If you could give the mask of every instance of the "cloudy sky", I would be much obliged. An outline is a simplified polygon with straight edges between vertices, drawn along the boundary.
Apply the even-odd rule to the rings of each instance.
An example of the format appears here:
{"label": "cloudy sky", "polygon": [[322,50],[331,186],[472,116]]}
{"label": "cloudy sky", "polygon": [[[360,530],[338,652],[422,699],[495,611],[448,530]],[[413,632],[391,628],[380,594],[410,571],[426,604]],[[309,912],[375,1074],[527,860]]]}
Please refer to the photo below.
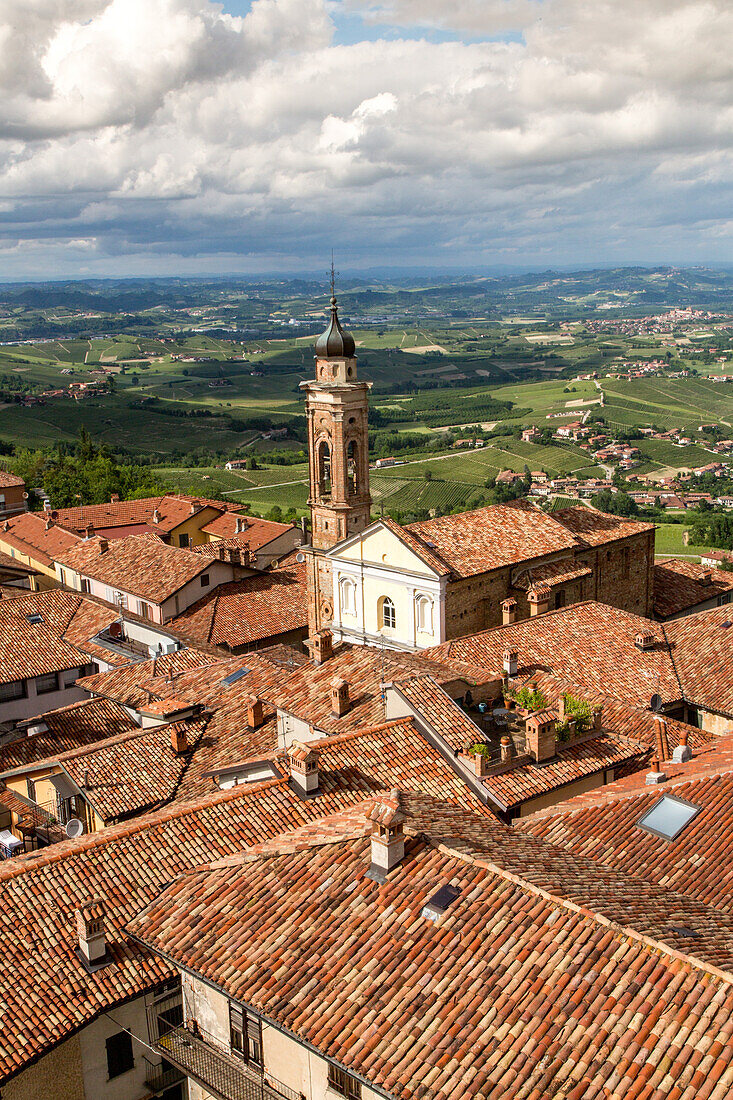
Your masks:
{"label": "cloudy sky", "polygon": [[733,261],[733,5],[730,0],[211,0],[0,0],[0,278],[321,270],[334,246],[341,269],[420,265],[455,267]]}

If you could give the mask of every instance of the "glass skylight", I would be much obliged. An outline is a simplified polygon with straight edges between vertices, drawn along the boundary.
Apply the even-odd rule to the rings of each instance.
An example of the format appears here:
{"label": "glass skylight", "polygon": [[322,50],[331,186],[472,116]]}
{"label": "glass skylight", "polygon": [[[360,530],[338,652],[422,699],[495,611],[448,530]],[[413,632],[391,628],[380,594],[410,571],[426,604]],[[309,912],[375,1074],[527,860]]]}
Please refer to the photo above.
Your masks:
{"label": "glass skylight", "polygon": [[670,795],[665,795],[652,806],[637,822],[640,827],[653,834],[669,840],[674,839],[699,811],[701,808]]}

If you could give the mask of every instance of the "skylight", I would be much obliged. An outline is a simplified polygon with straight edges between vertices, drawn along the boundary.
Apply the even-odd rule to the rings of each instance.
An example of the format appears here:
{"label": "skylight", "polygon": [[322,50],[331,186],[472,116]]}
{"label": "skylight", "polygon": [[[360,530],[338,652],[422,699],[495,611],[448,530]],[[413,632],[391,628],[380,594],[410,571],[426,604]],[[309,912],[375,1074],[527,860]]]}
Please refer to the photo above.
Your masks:
{"label": "skylight", "polygon": [[674,839],[699,811],[699,807],[670,795],[665,795],[657,802],[638,820],[637,824],[643,829],[653,834],[669,840]]}
{"label": "skylight", "polygon": [[250,668],[243,668],[226,676],[221,682],[224,685],[230,685],[236,682],[245,676],[250,672]]}
{"label": "skylight", "polygon": [[26,616],[28,622],[32,624],[36,624],[44,622],[43,616],[39,613],[31,613]]}
{"label": "skylight", "polygon": [[433,921],[439,920],[442,915],[452,904],[461,893],[461,889],[449,883],[440,888],[436,893],[431,896],[422,909],[422,916]]}

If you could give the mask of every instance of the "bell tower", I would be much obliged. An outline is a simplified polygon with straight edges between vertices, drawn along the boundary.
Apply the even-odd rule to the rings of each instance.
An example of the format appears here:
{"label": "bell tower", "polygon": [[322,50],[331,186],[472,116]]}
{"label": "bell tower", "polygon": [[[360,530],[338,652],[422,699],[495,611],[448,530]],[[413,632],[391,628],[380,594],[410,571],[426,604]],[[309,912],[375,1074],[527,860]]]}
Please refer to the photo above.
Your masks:
{"label": "bell tower", "polygon": [[309,503],[311,510],[313,548],[327,550],[344,539],[363,530],[370,523],[370,505],[368,439],[368,394],[371,383],[358,380],[354,338],[342,329],[339,320],[332,273],[331,317],[327,329],[317,340],[315,346],[315,380],[301,383],[306,395],[310,482]]}
{"label": "bell tower", "polygon": [[312,545],[305,549],[308,563],[309,613],[309,632],[312,640],[317,631],[329,625],[334,611],[330,562],[323,553],[339,542],[365,529],[370,522],[370,505],[368,439],[368,395],[371,384],[357,379],[357,366],[353,336],[343,330],[339,321],[332,264],[330,318],[328,326],[315,343],[315,380],[300,383],[305,393],[309,459],[309,500],[312,528]]}

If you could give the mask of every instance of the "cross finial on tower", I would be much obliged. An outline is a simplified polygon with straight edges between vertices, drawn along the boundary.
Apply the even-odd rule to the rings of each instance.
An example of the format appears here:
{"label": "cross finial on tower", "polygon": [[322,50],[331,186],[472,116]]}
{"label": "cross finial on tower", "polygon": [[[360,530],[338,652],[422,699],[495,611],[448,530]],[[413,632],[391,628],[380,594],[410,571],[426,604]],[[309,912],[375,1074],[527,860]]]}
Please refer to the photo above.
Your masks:
{"label": "cross finial on tower", "polygon": [[332,256],[330,274],[331,298],[331,304],[334,305],[336,304],[335,295],[335,274],[336,276],[334,265],[334,254],[332,249]]}

